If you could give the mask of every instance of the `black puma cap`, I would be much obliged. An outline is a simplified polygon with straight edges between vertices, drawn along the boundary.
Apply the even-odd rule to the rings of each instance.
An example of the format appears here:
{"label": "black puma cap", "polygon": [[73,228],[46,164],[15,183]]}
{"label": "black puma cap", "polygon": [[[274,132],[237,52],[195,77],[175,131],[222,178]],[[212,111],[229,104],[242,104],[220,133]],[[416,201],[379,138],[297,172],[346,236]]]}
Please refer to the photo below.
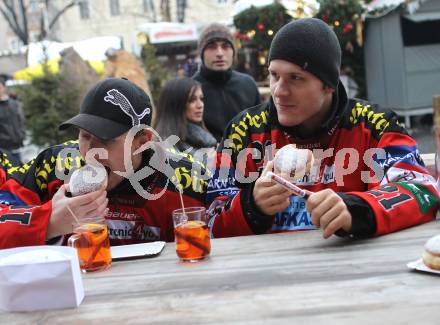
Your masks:
{"label": "black puma cap", "polygon": [[61,124],[58,129],[63,130],[71,126],[73,126],[83,129],[97,137],[104,140],[112,139],[119,136],[128,131],[133,127],[143,124],[150,125],[152,114],[152,106],[149,96],[141,88],[125,78],[108,78],[99,82],[88,91],[81,106],[79,114]]}

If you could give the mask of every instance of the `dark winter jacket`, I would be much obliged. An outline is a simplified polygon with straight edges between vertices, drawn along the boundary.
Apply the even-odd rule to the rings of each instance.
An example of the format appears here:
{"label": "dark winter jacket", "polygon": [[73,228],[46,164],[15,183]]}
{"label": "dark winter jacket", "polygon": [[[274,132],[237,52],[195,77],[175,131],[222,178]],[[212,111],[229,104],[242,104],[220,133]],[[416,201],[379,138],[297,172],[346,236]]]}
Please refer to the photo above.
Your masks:
{"label": "dark winter jacket", "polygon": [[217,143],[216,139],[215,139],[211,133],[200,125],[188,121],[187,126],[187,131],[186,140],[183,144],[183,147],[178,149],[182,150],[182,151],[189,147],[193,147],[195,149],[205,148],[216,147]]}
{"label": "dark winter jacket", "polygon": [[191,122],[187,122],[187,133],[185,142],[180,141],[175,145],[179,151],[185,152],[193,156],[198,160],[202,162],[207,169],[212,170],[207,165],[211,166],[208,155],[206,156],[207,151],[198,151],[201,149],[211,149],[214,158],[217,141],[213,136],[208,130],[200,125]]}
{"label": "dark winter jacket", "polygon": [[219,142],[226,127],[231,119],[236,115],[245,109],[260,104],[260,99],[257,87],[255,82],[251,76],[230,69],[226,71],[214,71],[202,66],[200,70],[195,74],[193,78],[201,83],[204,96],[204,121],[206,126]]}
{"label": "dark winter jacket", "polygon": [[[310,138],[300,138],[296,127],[286,128],[280,125],[273,100],[244,111],[233,119],[227,129],[224,142],[219,144],[216,170],[208,185],[208,198],[228,197],[224,206],[228,216],[235,216],[230,220],[221,215],[210,221],[213,226],[211,230],[215,237],[230,235],[232,230],[243,233],[245,229],[251,229],[250,234],[255,234],[316,229],[306,208],[305,199],[291,195],[289,208],[273,216],[265,216],[258,210],[252,195],[255,181],[250,180],[261,173],[265,162],[272,159],[277,150],[288,144],[294,144],[299,148],[312,150],[315,156],[315,163],[311,171],[296,181],[297,185],[312,192],[331,189],[342,198],[352,216],[352,228],[349,235],[356,237],[366,237],[386,234],[429,221],[434,220],[438,206],[438,191],[435,179],[428,173],[420,156],[416,142],[399,123],[396,114],[392,111],[366,101],[355,99],[348,99],[343,85],[339,83],[338,92],[334,97],[332,108],[327,120]],[[246,225],[241,232],[237,224],[243,224],[246,219]],[[338,230],[337,235],[348,235],[344,231]],[[243,154],[245,149],[254,154]]]}
{"label": "dark winter jacket", "polygon": [[23,144],[25,134],[23,126],[23,114],[18,102],[12,99],[8,99],[6,100],[0,101],[0,148],[8,150],[12,150],[20,148]]}

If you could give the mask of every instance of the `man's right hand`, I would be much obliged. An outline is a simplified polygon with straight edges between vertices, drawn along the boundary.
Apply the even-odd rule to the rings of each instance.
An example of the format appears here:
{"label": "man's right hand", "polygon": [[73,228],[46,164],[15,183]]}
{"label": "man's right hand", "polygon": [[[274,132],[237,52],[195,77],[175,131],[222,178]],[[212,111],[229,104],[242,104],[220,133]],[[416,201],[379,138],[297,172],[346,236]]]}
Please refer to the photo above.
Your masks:
{"label": "man's right hand", "polygon": [[269,161],[265,167],[261,176],[257,180],[254,187],[253,192],[253,198],[255,203],[258,208],[263,214],[271,216],[279,212],[283,211],[288,207],[290,203],[289,199],[292,193],[280,185],[273,182],[265,175],[269,172],[273,170],[273,161]]}
{"label": "man's right hand", "polygon": [[106,198],[107,192],[103,190],[93,192],[83,195],[75,197],[67,197],[68,185],[64,183],[58,190],[52,198],[52,210],[47,231],[46,239],[50,239],[62,235],[72,233],[72,225],[76,223],[79,220],[88,216],[100,216],[104,217],[108,211],[107,207],[108,199]]}

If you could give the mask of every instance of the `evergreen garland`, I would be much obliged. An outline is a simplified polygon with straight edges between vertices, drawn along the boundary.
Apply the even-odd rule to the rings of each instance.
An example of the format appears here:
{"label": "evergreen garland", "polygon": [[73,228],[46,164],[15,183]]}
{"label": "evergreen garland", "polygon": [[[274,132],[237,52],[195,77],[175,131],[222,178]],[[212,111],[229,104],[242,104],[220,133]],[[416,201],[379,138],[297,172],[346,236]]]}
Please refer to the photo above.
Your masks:
{"label": "evergreen garland", "polygon": [[265,50],[269,49],[273,37],[278,30],[284,25],[292,20],[292,18],[287,12],[283,5],[275,3],[270,5],[262,7],[258,7],[252,6],[248,9],[243,11],[234,17],[234,24],[237,30],[235,35],[236,39],[240,40],[243,46],[255,47],[260,50]]}
{"label": "evergreen garland", "polygon": [[353,78],[359,87],[357,97],[366,98],[365,72],[364,65],[363,32],[363,27],[361,19],[364,12],[363,4],[372,1],[352,0],[318,0],[320,7],[318,12],[315,17],[323,20],[332,27],[339,39],[342,51],[342,57],[341,72]]}
{"label": "evergreen garland", "polygon": [[46,65],[44,76],[32,79],[31,84],[18,89],[18,94],[23,103],[23,108],[26,118],[26,128],[30,133],[31,142],[39,146],[48,146],[62,143],[68,140],[76,140],[78,136],[78,131],[74,128],[70,128],[64,131],[59,131],[58,126],[63,122],[77,114],[79,110],[75,103],[79,92],[75,89],[62,89],[62,77],[49,72]]}

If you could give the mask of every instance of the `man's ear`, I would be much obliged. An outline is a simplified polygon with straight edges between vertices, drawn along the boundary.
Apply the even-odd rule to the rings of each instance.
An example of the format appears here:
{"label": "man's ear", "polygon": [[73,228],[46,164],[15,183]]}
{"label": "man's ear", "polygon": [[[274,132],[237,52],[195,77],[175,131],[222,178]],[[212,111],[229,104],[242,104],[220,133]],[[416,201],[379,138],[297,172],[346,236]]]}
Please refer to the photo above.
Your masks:
{"label": "man's ear", "polygon": [[135,137],[134,140],[135,146],[135,150],[139,149],[140,147],[153,139],[153,135],[152,131],[145,129],[141,129]]}
{"label": "man's ear", "polygon": [[152,141],[154,137],[154,135],[152,131],[148,129],[144,129],[141,131],[145,133],[143,135],[146,139],[146,141],[144,142]]}
{"label": "man's ear", "polygon": [[324,90],[327,94],[331,94],[335,92],[335,89],[329,86],[324,84]]}

